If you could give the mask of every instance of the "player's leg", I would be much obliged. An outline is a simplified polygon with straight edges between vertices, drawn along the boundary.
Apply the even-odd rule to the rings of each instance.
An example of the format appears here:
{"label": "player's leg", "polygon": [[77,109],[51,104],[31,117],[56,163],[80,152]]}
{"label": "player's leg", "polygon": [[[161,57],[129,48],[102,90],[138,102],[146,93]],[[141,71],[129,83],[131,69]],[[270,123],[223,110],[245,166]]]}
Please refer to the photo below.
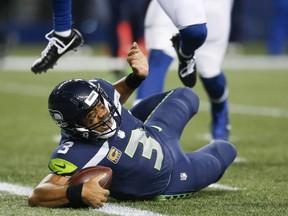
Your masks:
{"label": "player's leg", "polygon": [[58,35],[64,37],[66,37],[70,35],[71,34],[72,26],[72,13],[71,15],[72,8],[72,4],[71,0],[51,0],[53,15],[53,22],[54,32]]}
{"label": "player's leg", "polygon": [[235,147],[231,143],[220,140],[216,140],[193,153],[189,153],[183,156],[182,150],[174,147],[172,152],[175,162],[175,166],[171,176],[170,183],[163,193],[163,195],[158,197],[158,199],[173,198],[179,198],[187,196],[187,193],[195,192],[200,190],[216,182],[222,177],[226,170],[232,163],[236,157],[237,151]]}
{"label": "player's leg", "polygon": [[211,126],[212,139],[219,139],[228,140],[230,132],[228,99],[228,89],[225,75],[222,71],[222,65],[226,50],[228,45],[230,29],[230,23],[233,0],[221,0],[217,1],[209,0],[204,0],[204,4],[208,22],[207,24],[209,31],[206,41],[196,52],[196,64],[197,70],[201,77],[201,80],[210,100],[211,106],[211,115],[212,119]]}
{"label": "player's leg", "polygon": [[179,88],[172,90],[167,93],[165,98],[159,104],[148,117],[145,123],[146,126],[155,127],[161,132],[161,136],[165,136],[165,139],[169,139],[177,141],[179,140],[184,128],[190,119],[198,112],[199,104],[199,99],[195,92],[189,88],[183,87],[184,88]]}
{"label": "player's leg", "polygon": [[[200,180],[202,175],[208,175],[210,167],[208,166],[210,166],[205,159],[206,156],[204,156],[204,160],[202,155],[209,155],[213,157],[216,159],[219,165],[219,171],[214,173],[213,181],[208,182],[204,184],[204,182],[198,185],[199,190],[200,189],[218,181],[223,175],[227,168],[232,164],[235,159],[237,155],[237,151],[236,147],[232,144],[226,141],[222,140],[213,140],[211,143],[192,153],[187,153],[187,155],[194,165],[197,176]],[[211,168],[211,173],[213,173],[212,169]],[[206,171],[205,167],[207,167]]]}
{"label": "player's leg", "polygon": [[180,80],[182,81],[185,86],[192,87],[196,84],[195,57],[194,59],[195,50],[199,48],[204,42],[207,36],[206,19],[204,8],[202,0],[158,0],[160,5],[173,22],[179,31],[179,33],[172,38],[172,42],[177,54],[179,62],[178,72]]}
{"label": "player's leg", "polygon": [[31,68],[34,73],[38,73],[45,72],[54,66],[59,58],[67,52],[76,48],[83,44],[83,39],[81,33],[75,29],[72,29],[72,23],[71,0],[51,0],[53,13],[53,28],[55,28],[44,37],[49,41],[47,47],[43,51],[40,58],[35,61]]}
{"label": "player's leg", "polygon": [[211,119],[211,131],[212,139],[216,139],[229,140],[229,137],[231,128],[229,119],[229,115],[228,92],[228,88],[226,83],[226,79],[224,73],[221,72],[220,74],[214,77],[210,78],[205,78],[201,77],[202,82],[205,89],[210,99],[210,103]]}
{"label": "player's leg", "polygon": [[140,86],[137,91],[136,99],[135,103],[144,98],[156,93],[162,92],[164,88],[164,83],[166,74],[169,67],[173,59],[176,55],[175,51],[172,46],[170,39],[172,35],[178,32],[178,29],[175,27],[170,19],[160,6],[156,0],[150,2],[145,18],[145,42],[147,49],[149,52],[148,60],[149,64],[149,76],[144,80]]}
{"label": "player's leg", "polygon": [[136,117],[145,122],[145,125],[148,126],[158,127],[161,131],[162,135],[177,141],[180,137],[187,122],[197,113],[199,106],[199,98],[191,89],[187,88],[179,88],[164,93],[160,93],[152,95],[142,100],[131,108],[131,113]]}
{"label": "player's leg", "polygon": [[130,110],[131,113],[136,117],[144,122],[146,121],[148,117],[154,110],[163,100],[167,96],[168,92],[163,92],[165,93],[160,93],[154,94],[141,100],[133,106]]}
{"label": "player's leg", "polygon": [[148,61],[149,65],[149,76],[145,79],[137,90],[136,99],[135,103],[137,103],[144,98],[145,98],[156,93],[162,92],[164,88],[164,83],[166,74],[169,67],[173,59],[172,57],[164,53],[164,52],[160,50],[156,50],[152,49],[154,50],[150,50]]}

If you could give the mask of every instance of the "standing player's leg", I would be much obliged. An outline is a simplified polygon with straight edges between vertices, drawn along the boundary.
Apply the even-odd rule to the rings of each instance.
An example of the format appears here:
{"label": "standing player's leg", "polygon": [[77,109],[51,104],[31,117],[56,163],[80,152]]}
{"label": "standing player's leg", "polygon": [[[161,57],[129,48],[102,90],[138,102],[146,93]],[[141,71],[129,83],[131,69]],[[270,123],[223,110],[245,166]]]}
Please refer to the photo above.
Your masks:
{"label": "standing player's leg", "polygon": [[204,0],[204,4],[208,22],[207,26],[209,30],[206,42],[196,51],[196,67],[204,87],[210,100],[211,108],[211,130],[212,138],[215,139],[229,140],[230,130],[228,98],[228,89],[225,75],[222,71],[222,66],[229,40],[230,29],[231,13],[233,0],[221,0],[217,1],[209,0]]}
{"label": "standing player's leg", "polygon": [[142,99],[156,93],[162,92],[164,88],[164,83],[166,74],[169,67],[176,55],[175,51],[170,40],[172,35],[177,33],[178,29],[175,27],[170,19],[160,6],[156,0],[152,0],[149,5],[147,11],[145,18],[145,44],[147,49],[149,53],[148,59],[149,65],[149,76],[145,79],[137,90],[136,99],[135,103],[139,102]]}
{"label": "standing player's leg", "polygon": [[[202,82],[211,102],[211,114],[212,118],[211,131],[213,139],[220,139],[229,140],[229,129],[228,90],[225,76],[222,72],[222,65],[229,39],[230,21],[231,11],[233,0],[222,0],[216,2],[212,0],[204,0],[204,4],[208,21],[208,26],[209,32],[206,41],[196,52],[196,63]],[[152,1],[149,6],[146,16],[145,25],[145,39],[147,47],[151,54],[148,59],[152,64],[150,65],[148,78],[139,87],[136,100],[140,100],[154,93],[163,91],[164,81],[166,70],[169,66],[172,60],[168,60],[175,57],[175,52],[169,43],[167,42],[178,30],[156,1]]]}
{"label": "standing player's leg", "polygon": [[160,50],[150,50],[148,61],[149,65],[149,76],[142,82],[140,86],[137,90],[135,104],[136,104],[141,100],[147,97],[156,93],[162,92],[164,88],[164,83],[166,74],[169,67],[173,59],[173,58],[166,54]]}
{"label": "standing player's leg", "polygon": [[172,39],[173,46],[177,54],[179,62],[178,73],[180,79],[186,87],[193,87],[196,83],[196,79],[195,60],[194,56],[195,54],[195,50],[199,48],[205,41],[207,34],[206,22],[206,18],[203,4],[202,0],[157,0],[162,8],[170,18],[179,31],[179,34],[175,35]]}
{"label": "standing player's leg", "polygon": [[211,131],[212,139],[230,140],[229,139],[229,137],[231,128],[229,118],[228,94],[228,89],[226,81],[225,75],[222,71],[221,73],[211,78],[207,78],[201,77],[201,80],[206,91],[210,99],[211,125]]}
{"label": "standing player's leg", "polygon": [[40,73],[45,72],[49,69],[53,68],[59,58],[66,53],[71,50],[75,49],[83,44],[83,39],[81,33],[75,29],[72,29],[72,14],[71,9],[72,5],[71,0],[51,0],[53,13],[53,30],[44,37],[49,41],[47,47],[43,51],[40,58],[35,61],[31,68],[34,73]]}

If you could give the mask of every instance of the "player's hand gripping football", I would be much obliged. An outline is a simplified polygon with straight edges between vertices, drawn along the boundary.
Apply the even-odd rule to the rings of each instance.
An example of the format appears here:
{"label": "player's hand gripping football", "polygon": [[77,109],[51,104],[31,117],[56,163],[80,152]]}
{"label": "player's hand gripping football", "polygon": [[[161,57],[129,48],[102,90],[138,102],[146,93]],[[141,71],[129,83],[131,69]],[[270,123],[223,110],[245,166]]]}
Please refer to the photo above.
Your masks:
{"label": "player's hand gripping football", "polygon": [[127,61],[133,70],[133,73],[137,76],[144,79],[147,77],[148,73],[149,65],[148,67],[148,62],[146,57],[139,48],[137,43],[135,42],[134,41],[128,53],[127,60]]}
{"label": "player's hand gripping football", "polygon": [[108,197],[110,193],[109,190],[107,190],[103,188],[99,185],[99,181],[103,178],[104,178],[106,174],[101,174],[101,175],[91,178],[90,180],[84,183],[82,191],[82,198],[83,202],[84,202],[90,206],[90,207],[95,208],[103,207],[105,202],[107,201],[107,197]]}

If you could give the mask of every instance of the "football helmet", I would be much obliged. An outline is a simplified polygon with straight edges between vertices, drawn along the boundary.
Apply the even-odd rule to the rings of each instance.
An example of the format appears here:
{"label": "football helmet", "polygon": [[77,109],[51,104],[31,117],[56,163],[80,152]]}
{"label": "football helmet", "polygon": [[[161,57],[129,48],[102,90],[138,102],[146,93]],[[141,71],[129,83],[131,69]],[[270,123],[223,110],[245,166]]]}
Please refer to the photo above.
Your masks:
{"label": "football helmet", "polygon": [[[81,79],[71,79],[58,84],[51,93],[48,100],[49,113],[56,124],[66,133],[76,138],[84,138],[90,140],[106,139],[114,135],[120,126],[121,122],[121,116],[112,99],[108,97],[104,90],[101,88],[99,83],[95,85],[94,83]],[[88,127],[82,124],[80,120],[89,112],[93,109],[98,102],[101,102],[109,112],[108,116],[103,120],[99,121],[98,123]],[[105,125],[108,129],[103,132],[98,132],[96,128],[102,126]]]}

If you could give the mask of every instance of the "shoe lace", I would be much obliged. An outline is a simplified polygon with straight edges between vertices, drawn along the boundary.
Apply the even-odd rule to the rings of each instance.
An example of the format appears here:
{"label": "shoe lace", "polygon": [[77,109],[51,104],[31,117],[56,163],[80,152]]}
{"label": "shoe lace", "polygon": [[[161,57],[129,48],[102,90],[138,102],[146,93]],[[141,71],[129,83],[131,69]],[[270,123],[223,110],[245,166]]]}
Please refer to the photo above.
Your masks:
{"label": "shoe lace", "polygon": [[45,37],[49,42],[45,49],[42,51],[41,55],[42,57],[46,56],[50,49],[54,46],[56,46],[60,51],[65,48],[66,45],[59,39],[58,38],[53,36],[53,30],[51,31],[45,35]]}
{"label": "shoe lace", "polygon": [[187,72],[190,71],[192,71],[188,73],[193,73],[194,71],[195,64],[196,62],[195,57],[191,58],[193,59],[190,59],[187,65]]}
{"label": "shoe lace", "polygon": [[194,67],[196,62],[195,61],[195,57],[194,57],[191,59],[186,61],[187,65],[187,69],[186,71],[184,67],[180,72],[181,77],[185,77],[194,72]]}

